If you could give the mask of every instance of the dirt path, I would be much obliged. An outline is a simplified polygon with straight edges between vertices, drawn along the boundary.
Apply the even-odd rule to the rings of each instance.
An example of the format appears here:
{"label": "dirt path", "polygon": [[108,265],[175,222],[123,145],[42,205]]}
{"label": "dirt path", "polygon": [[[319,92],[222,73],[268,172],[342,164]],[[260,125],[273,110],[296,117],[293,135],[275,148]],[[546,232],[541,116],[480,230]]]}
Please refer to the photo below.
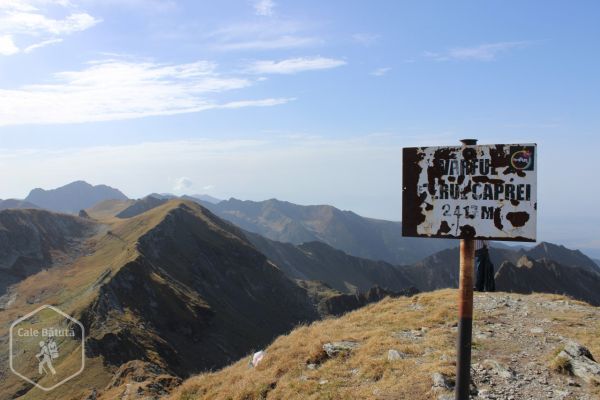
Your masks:
{"label": "dirt path", "polygon": [[[576,302],[561,300],[549,301],[533,295],[525,302],[522,297],[506,294],[501,295],[475,294],[475,319],[473,333],[473,380],[479,392],[473,399],[505,399],[509,400],[572,399],[586,400],[599,399],[590,385],[577,378],[559,374],[550,369],[550,361],[557,353],[568,339],[591,340],[597,339],[600,334],[598,327],[600,319],[600,309],[582,305]],[[574,327],[578,327],[577,332],[579,338],[563,336],[572,332]]]}

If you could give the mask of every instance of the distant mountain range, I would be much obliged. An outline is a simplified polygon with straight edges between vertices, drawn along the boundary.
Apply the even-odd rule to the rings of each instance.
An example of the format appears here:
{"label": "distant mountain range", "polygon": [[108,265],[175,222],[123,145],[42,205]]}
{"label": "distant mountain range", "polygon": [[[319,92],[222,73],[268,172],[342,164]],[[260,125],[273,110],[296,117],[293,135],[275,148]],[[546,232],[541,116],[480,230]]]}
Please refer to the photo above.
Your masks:
{"label": "distant mountain range", "polygon": [[[72,213],[73,214],[106,200],[127,200],[128,198],[119,190],[106,185],[92,185],[84,181],[76,181],[54,189],[46,190],[39,188],[33,189],[24,200],[14,199],[0,200],[0,210],[7,209],[17,209],[40,208],[58,212]],[[169,193],[153,193],[145,198],[151,197],[156,199],[165,200],[175,199],[179,198],[215,204],[221,201],[221,200],[209,195],[204,194],[186,195],[180,197]]]}
{"label": "distant mountain range", "polygon": [[[440,239],[432,240],[416,238],[406,238],[401,236],[401,223],[362,217],[350,211],[343,211],[331,206],[323,205],[304,206],[274,199],[257,202],[232,199],[222,201],[211,196],[199,194],[190,196],[186,195],[180,197],[167,193],[154,193],[144,198],[130,201],[122,210],[123,214],[117,216],[121,218],[132,216],[149,210],[162,204],[168,200],[179,198],[196,202],[207,208],[220,217],[247,231],[256,233],[269,239],[298,245],[316,241],[325,243],[350,255],[368,259],[385,261],[394,265],[406,265],[414,263],[439,251],[457,246],[457,241]],[[0,209],[23,208],[42,208],[54,211],[76,214],[81,210],[107,200],[129,200],[120,190],[104,185],[93,186],[83,181],[77,181],[53,190],[34,189],[25,200],[12,199],[0,201]],[[570,259],[568,265],[580,265],[585,268],[595,267],[599,264],[580,253]],[[513,247],[495,243],[497,247],[515,250],[522,248],[517,246]],[[536,260],[542,253],[530,255]]]}
{"label": "distant mountain range", "polygon": [[[325,205],[311,206],[303,206],[274,199],[261,202],[243,201],[232,199],[214,204],[191,196],[183,196],[179,198],[197,202],[218,216],[249,232],[256,233],[271,240],[299,245],[299,244],[318,241],[327,244],[348,254],[368,259],[385,261],[392,264],[406,264],[414,262],[437,251],[456,245],[456,240],[431,240],[416,238],[404,238],[401,234],[401,223],[362,217],[350,211],[342,211],[334,207]],[[177,196],[152,194],[129,205],[117,217],[132,216],[158,206]]]}
{"label": "distant mountain range", "polygon": [[[458,248],[446,248],[417,262],[395,263],[348,254],[325,240],[342,247],[355,243],[355,253],[381,252],[405,260],[404,254],[418,254],[412,249],[397,248],[408,243],[392,240],[399,223],[369,219],[328,206],[300,206],[274,200],[259,203],[230,200],[209,207],[238,221],[238,226],[199,204],[205,201],[151,196],[139,200],[105,199],[77,216],[36,209],[0,211],[0,346],[8,346],[7,330],[15,316],[26,314],[42,304],[53,304],[82,321],[87,331],[86,355],[90,364],[69,388],[77,387],[82,393],[51,392],[49,399],[84,398],[95,389],[102,390],[135,363],[182,378],[199,371],[221,367],[262,346],[299,324],[350,311],[381,298],[456,286],[458,281]],[[546,242],[531,248],[493,247],[491,253],[499,289],[524,293],[539,291],[564,294],[600,305],[596,288],[600,287],[600,269],[582,253]],[[9,373],[5,352],[0,352],[0,375],[7,379],[0,391],[0,399],[28,393],[31,388]],[[281,234],[288,240],[305,235],[321,238],[300,243],[278,241],[250,231],[248,227]],[[423,239],[423,244],[452,245],[456,243]]]}
{"label": "distant mountain range", "polygon": [[303,206],[275,199],[258,202],[237,200],[233,198],[216,204],[201,203],[206,207],[219,216],[246,230],[256,233],[273,240],[295,244],[316,241],[320,241],[354,256],[376,260],[381,260],[394,264],[405,264],[414,262],[443,249],[455,246],[457,242],[450,240],[432,240],[402,237],[401,223],[362,217],[350,211],[343,211],[328,205],[319,205]]}

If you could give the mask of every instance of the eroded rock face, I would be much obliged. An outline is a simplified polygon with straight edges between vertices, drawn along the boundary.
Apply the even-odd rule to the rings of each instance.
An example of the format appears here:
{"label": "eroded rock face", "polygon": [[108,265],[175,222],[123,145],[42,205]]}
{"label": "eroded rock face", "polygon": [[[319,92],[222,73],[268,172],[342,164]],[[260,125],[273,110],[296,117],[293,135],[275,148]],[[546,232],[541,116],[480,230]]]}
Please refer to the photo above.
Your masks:
{"label": "eroded rock face", "polygon": [[0,211],[0,295],[4,294],[8,286],[16,283],[44,269],[67,263],[76,257],[81,253],[83,241],[96,231],[96,224],[90,221],[73,216],[53,213],[43,210],[12,210]]}
{"label": "eroded rock face", "polygon": [[600,384],[600,364],[596,362],[590,351],[585,347],[576,342],[571,340],[566,343],[564,349],[555,357],[559,360],[554,360],[558,363],[561,363],[564,367],[565,371],[570,373],[582,379],[588,383]]}

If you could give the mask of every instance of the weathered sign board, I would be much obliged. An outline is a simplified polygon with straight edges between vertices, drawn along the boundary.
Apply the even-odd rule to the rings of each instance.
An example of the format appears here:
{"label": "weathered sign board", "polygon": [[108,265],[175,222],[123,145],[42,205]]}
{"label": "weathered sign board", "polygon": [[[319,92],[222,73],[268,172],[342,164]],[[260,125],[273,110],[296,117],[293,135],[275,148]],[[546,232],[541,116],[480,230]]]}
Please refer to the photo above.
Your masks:
{"label": "weathered sign board", "polygon": [[530,242],[536,240],[537,185],[536,165],[537,151],[535,144],[498,144],[446,147],[412,147],[403,149],[403,236],[449,238],[523,241]]}

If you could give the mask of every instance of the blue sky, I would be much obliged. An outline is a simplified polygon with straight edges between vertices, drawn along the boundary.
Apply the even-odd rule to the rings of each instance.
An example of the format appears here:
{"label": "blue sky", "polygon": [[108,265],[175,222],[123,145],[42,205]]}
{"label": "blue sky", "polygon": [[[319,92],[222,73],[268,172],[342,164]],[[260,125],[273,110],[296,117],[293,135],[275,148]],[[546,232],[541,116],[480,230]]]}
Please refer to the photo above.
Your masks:
{"label": "blue sky", "polygon": [[306,1],[0,0],[0,198],[25,197],[32,187],[52,188],[76,179],[115,186],[134,198],[151,192],[204,193],[223,198],[233,197],[258,200],[274,197],[304,204],[327,203],[373,217],[399,220],[401,212],[401,150],[402,146],[455,144],[462,137],[477,137],[481,143],[535,142],[539,145],[540,238],[583,248],[600,249],[600,217],[597,207],[600,191],[596,185],[600,95],[599,70],[600,5],[593,1],[564,2],[554,1]]}

